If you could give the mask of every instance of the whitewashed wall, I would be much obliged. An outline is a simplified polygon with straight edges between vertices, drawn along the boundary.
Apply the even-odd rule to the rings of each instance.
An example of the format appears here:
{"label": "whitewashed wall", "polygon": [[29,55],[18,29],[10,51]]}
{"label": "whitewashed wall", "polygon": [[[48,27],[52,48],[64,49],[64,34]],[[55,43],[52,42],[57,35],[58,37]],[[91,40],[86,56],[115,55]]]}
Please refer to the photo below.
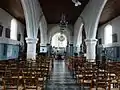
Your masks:
{"label": "whitewashed wall", "polygon": [[[0,7],[0,23],[3,27],[4,25],[2,36],[2,40],[0,40],[0,42],[3,42],[3,38],[5,38],[5,28],[10,28],[12,18],[13,19],[15,18],[13,17],[8,13],[2,9]],[[17,29],[17,33],[20,34],[21,34],[21,41],[20,42],[24,43],[24,25],[18,21],[17,22],[18,26]],[[10,43],[11,41],[10,39],[10,42],[6,41],[6,43]],[[4,42],[5,44],[5,39]]]}
{"label": "whitewashed wall", "polygon": [[[120,16],[116,18],[105,24],[100,27],[99,26],[98,33],[98,38],[101,38],[102,40],[102,44],[103,44],[108,47],[115,46],[120,46]],[[112,33],[113,34],[117,34],[117,39],[118,41],[111,44],[109,44],[105,45],[105,39],[104,32],[104,28],[107,27],[105,26],[109,24],[112,25],[112,30],[113,28]]]}
{"label": "whitewashed wall", "polygon": [[[8,13],[2,9],[0,7],[0,23],[3,27],[2,37],[1,35],[0,40],[0,60],[5,59],[9,59],[14,58],[18,56],[19,49],[18,45],[21,43],[25,44],[24,43],[24,25],[18,21],[17,22],[18,27],[17,28],[17,34],[21,34],[21,40],[19,41],[10,39],[5,37],[5,30],[6,28],[10,28],[11,26],[11,20],[15,18]],[[4,52],[5,52],[5,48],[7,48],[5,56],[3,56]],[[7,47],[5,47],[5,45],[6,43]]]}

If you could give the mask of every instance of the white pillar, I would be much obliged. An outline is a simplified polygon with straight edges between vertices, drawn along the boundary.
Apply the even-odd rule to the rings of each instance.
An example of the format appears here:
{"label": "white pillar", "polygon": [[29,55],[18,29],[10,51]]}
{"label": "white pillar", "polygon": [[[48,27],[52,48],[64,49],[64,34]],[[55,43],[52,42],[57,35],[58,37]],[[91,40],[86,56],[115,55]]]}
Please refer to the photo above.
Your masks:
{"label": "white pillar", "polygon": [[78,44],[77,49],[78,57],[80,54],[80,46]]}
{"label": "white pillar", "polygon": [[87,47],[86,51],[87,49],[86,54],[86,60],[89,62],[95,62],[96,54],[96,49],[97,39],[87,39],[85,40],[86,44],[86,49]]}
{"label": "white pillar", "polygon": [[79,53],[77,51],[77,46],[73,46],[73,54],[75,53]]}
{"label": "white pillar", "polygon": [[80,47],[81,46],[77,45],[72,48],[74,48],[73,53],[74,56],[74,53],[77,53],[79,57]]}
{"label": "white pillar", "polygon": [[21,0],[21,2],[23,9],[25,17],[26,24],[27,34],[26,43],[27,41],[27,59],[36,59],[36,44],[38,40],[37,37],[39,24],[42,14],[43,16],[42,10],[40,6],[40,4],[38,0]]}
{"label": "white pillar", "polygon": [[36,44],[38,40],[37,38],[26,38],[27,48],[27,59],[30,59],[35,60],[36,58]]}
{"label": "white pillar", "polygon": [[73,44],[69,44],[70,48],[70,56],[73,56]]}
{"label": "white pillar", "polygon": [[89,38],[95,38],[96,36],[96,34],[99,22],[100,17],[105,5],[108,0],[89,0],[88,4],[86,6],[81,14],[82,19],[83,18],[85,30],[86,30],[86,37]]}
{"label": "white pillar", "polygon": [[41,41],[40,39],[40,45],[42,46],[46,46],[48,42],[46,41],[48,41],[47,38],[47,24],[44,14],[41,19],[39,25],[40,29],[40,33],[41,39],[40,37]]}
{"label": "white pillar", "polygon": [[69,46],[67,44],[66,49],[66,56],[69,56]]}
{"label": "white pillar", "polygon": [[47,46],[47,50],[48,56],[50,56],[51,50],[51,46],[48,42]]}

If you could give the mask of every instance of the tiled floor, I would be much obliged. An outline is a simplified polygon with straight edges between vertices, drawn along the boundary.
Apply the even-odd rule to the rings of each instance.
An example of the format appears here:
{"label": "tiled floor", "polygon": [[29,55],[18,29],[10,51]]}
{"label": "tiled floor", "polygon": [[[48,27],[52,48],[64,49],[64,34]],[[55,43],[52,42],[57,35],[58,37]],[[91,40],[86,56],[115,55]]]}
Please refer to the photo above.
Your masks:
{"label": "tiled floor", "polygon": [[66,65],[64,60],[55,60],[54,62],[54,66],[53,71],[51,75],[50,80],[49,79],[46,86],[46,90],[81,90],[79,86],[79,85],[76,84],[76,80],[74,79],[73,78],[70,71],[68,69]]}

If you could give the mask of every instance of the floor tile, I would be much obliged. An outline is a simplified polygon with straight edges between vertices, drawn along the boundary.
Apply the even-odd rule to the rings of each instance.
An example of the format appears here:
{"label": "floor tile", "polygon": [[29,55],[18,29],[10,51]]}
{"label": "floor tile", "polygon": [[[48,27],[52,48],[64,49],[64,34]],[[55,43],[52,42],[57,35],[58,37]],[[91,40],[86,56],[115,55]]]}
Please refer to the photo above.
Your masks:
{"label": "floor tile", "polygon": [[50,81],[49,79],[46,86],[46,90],[80,90],[80,85],[79,87],[76,83],[76,80],[74,79],[73,78],[70,71],[68,69],[66,65],[64,60],[55,60],[54,62],[54,66],[53,71],[50,77]]}

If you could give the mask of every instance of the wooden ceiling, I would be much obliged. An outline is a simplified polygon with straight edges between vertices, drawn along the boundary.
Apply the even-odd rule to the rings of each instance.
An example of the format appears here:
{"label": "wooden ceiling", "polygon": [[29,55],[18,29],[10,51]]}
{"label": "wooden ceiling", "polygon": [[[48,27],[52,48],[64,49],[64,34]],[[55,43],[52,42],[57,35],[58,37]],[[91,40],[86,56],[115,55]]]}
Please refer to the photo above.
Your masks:
{"label": "wooden ceiling", "polygon": [[[74,24],[80,14],[81,13],[88,2],[90,0],[79,0],[82,4],[81,6],[75,7],[73,2],[71,1],[73,0],[39,0],[41,6],[44,14],[48,23],[51,24],[55,23],[59,23],[59,22],[61,18],[62,13],[64,13],[66,16],[66,20],[67,18],[68,23],[73,24]],[[25,23],[25,20],[22,6],[20,0],[2,0],[0,3],[0,8],[4,9],[6,11],[16,18],[23,23]],[[101,25],[111,20],[120,15],[120,0],[108,0],[107,4],[106,4],[101,16],[100,21],[100,25]]]}
{"label": "wooden ceiling", "polygon": [[66,16],[66,20],[67,18],[68,23],[73,24],[74,24],[80,14],[83,10],[85,6],[88,2],[90,0],[79,0],[82,4],[81,6],[75,7],[74,2],[73,4],[72,0],[49,0],[51,1],[45,0],[39,0],[44,14],[48,23],[52,24],[55,23],[59,23],[61,18],[62,13],[64,13]]}
{"label": "wooden ceiling", "polygon": [[108,0],[108,2],[107,2],[101,15],[100,21],[100,25],[104,24],[113,19],[116,17],[120,16],[120,0]]}
{"label": "wooden ceiling", "polygon": [[20,0],[1,0],[0,4],[0,8],[4,9],[6,11],[16,18],[23,23],[24,23],[24,14],[22,6]]}
{"label": "wooden ceiling", "polygon": [[[81,6],[75,7],[73,2],[71,1],[73,0],[49,0],[51,1],[45,0],[39,0],[41,6],[44,14],[48,23],[51,24],[55,23],[59,23],[59,22],[61,18],[62,13],[64,13],[66,16],[67,21],[71,24],[74,24],[80,14],[84,8],[86,4],[87,4],[89,0],[81,0],[79,1],[83,4]],[[2,0],[0,4],[0,7],[4,9],[4,10],[8,12],[13,16],[19,20],[23,23],[25,23],[23,10],[21,4],[20,0]]]}

